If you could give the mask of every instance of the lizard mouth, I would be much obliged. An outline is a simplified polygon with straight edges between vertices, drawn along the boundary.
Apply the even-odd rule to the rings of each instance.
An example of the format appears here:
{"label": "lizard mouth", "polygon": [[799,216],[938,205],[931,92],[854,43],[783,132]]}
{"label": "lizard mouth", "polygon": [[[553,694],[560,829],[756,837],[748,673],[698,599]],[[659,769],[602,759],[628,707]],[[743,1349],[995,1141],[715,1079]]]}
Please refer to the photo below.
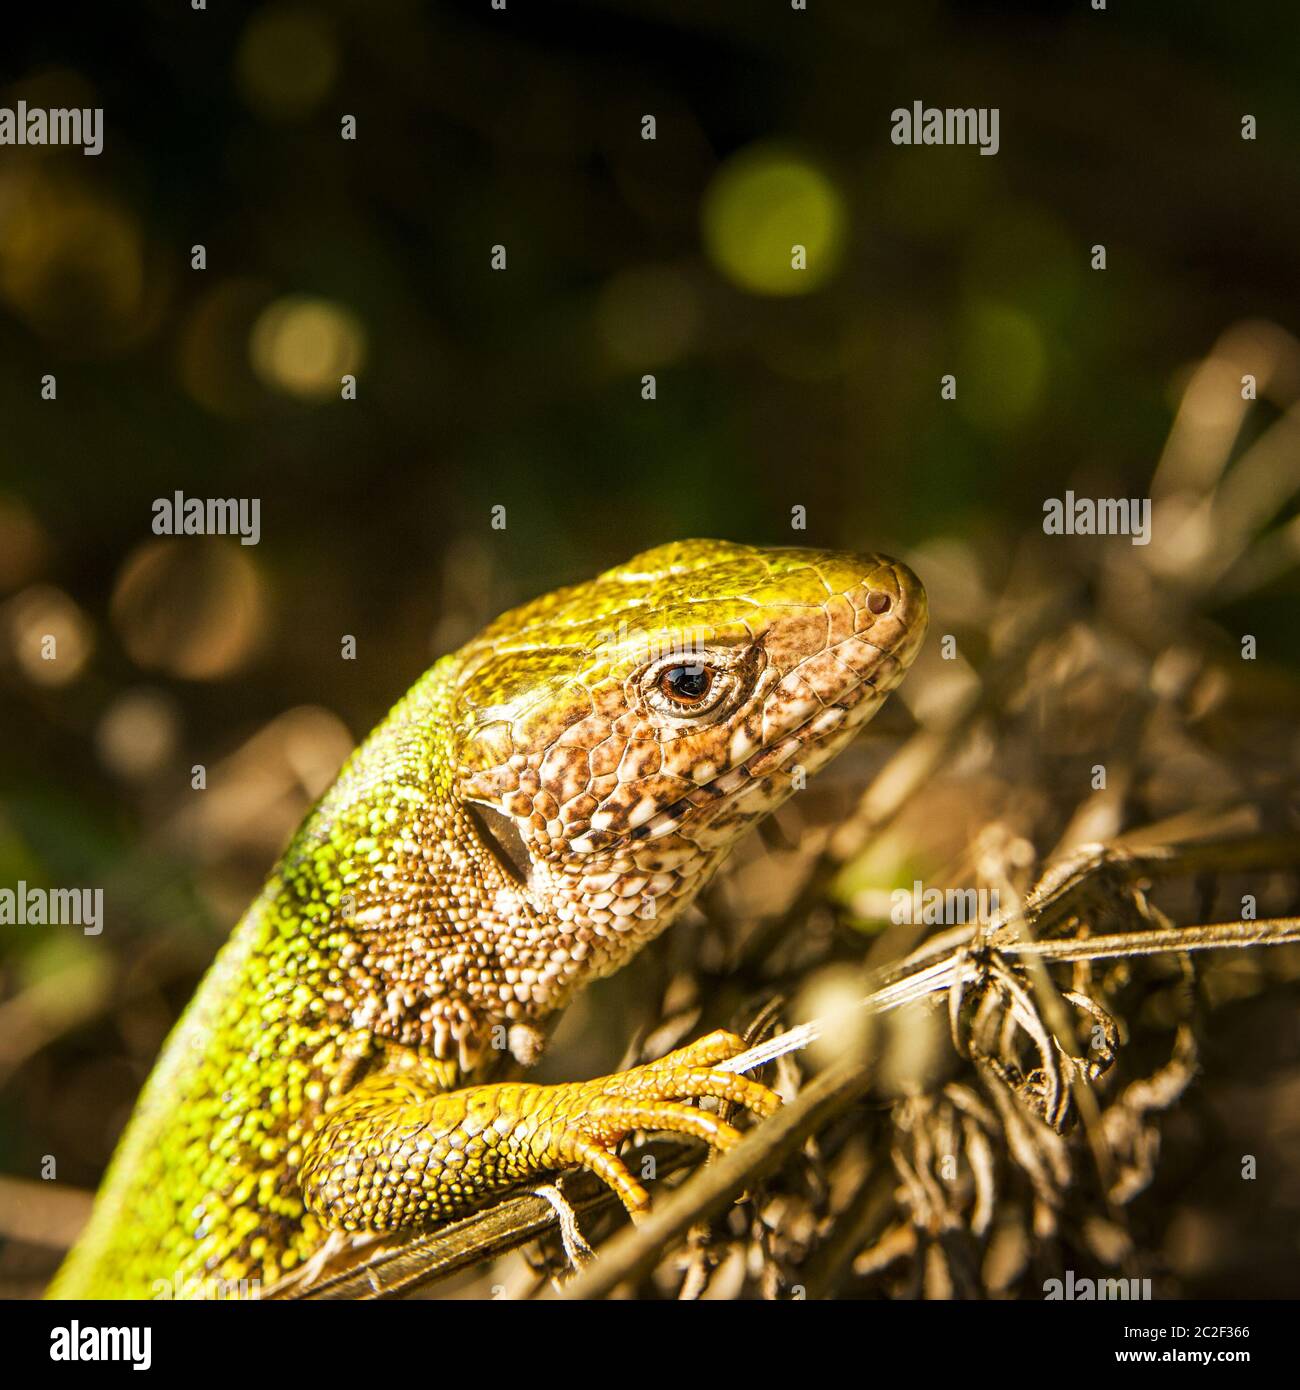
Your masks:
{"label": "lizard mouth", "polygon": [[627,834],[634,843],[652,840],[675,831],[693,817],[757,784],[770,780],[795,757],[823,751],[828,757],[838,736],[849,737],[901,679],[903,667],[893,654],[877,647],[881,660],[872,663],[870,671],[842,690],[838,697],[745,759],[695,787]]}

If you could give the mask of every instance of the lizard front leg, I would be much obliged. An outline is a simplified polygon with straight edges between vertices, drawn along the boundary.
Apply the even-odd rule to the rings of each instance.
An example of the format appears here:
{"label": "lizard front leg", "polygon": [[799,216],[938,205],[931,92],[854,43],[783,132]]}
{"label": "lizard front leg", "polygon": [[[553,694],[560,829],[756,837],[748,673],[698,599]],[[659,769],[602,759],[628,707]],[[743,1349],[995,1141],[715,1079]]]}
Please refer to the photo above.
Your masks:
{"label": "lizard front leg", "polygon": [[599,1175],[635,1219],[649,1209],[649,1196],[618,1157],[616,1149],[630,1130],[643,1129],[691,1135],[724,1152],[740,1141],[741,1133],[724,1121],[683,1101],[708,1096],[734,1102],[760,1117],[771,1115],[781,1103],[773,1090],[743,1076],[717,1069],[716,1064],[743,1051],[743,1041],[720,1030],[655,1062],[591,1081],[552,1085],[513,1083],[477,1085],[441,1094],[422,1076],[377,1074],[362,1081],[337,1104],[306,1144],[298,1173],[306,1204],[328,1225],[350,1231],[387,1231],[414,1227],[460,1215],[492,1195],[545,1172],[582,1166]]}

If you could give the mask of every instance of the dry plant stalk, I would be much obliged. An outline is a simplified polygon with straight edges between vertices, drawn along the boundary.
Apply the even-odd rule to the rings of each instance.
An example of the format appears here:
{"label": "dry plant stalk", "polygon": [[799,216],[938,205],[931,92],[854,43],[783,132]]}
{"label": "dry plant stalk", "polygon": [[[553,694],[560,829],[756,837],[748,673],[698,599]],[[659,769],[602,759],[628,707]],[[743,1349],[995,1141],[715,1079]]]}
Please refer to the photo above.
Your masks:
{"label": "dry plant stalk", "polygon": [[[1159,1145],[1153,1117],[1176,1101],[1195,1075],[1195,1040],[1188,1024],[1179,1024],[1170,1058],[1154,1073],[1130,1084],[1101,1109],[1091,1089],[1115,1065],[1123,1029],[1097,996],[1103,990],[1065,989],[1050,1004],[1050,979],[1027,970],[1027,961],[1084,966],[1152,955],[1300,943],[1300,918],[1151,929],[1144,882],[1154,866],[1166,875],[1248,863],[1300,864],[1300,841],[1258,838],[1134,854],[1091,847],[1047,876],[1027,901],[1021,920],[953,933],[886,972],[858,1007],[876,1016],[925,1004],[946,1007],[955,1052],[970,1062],[971,1079],[947,1081],[938,1091],[903,1096],[894,1107],[890,1160],[897,1175],[899,1216],[853,1258],[854,1272],[876,1275],[907,1256],[915,1262],[926,1294],[979,1293],[975,1244],[987,1238],[999,1209],[998,1152],[1002,1153],[1027,1191],[1026,1214],[1036,1240],[1054,1236],[1068,1191],[1077,1181],[1077,1156],[1064,1139],[1081,1113],[1105,1180],[1103,1202],[1111,1217],[1150,1182]],[[564,1291],[571,1297],[601,1297],[649,1272],[674,1242],[762,1181],[817,1131],[846,1113],[872,1085],[873,1057],[848,1054],[802,1089],[796,1100],[733,1153],[707,1166],[657,1208],[647,1222],[610,1240]],[[613,1205],[593,1180],[567,1180],[565,1196],[520,1196],[377,1257],[315,1289],[312,1298],[391,1297],[412,1292],[537,1237],[559,1216],[564,1222]],[[726,1066],[750,1071],[826,1034],[826,1024],[813,1023],[761,1043]],[[1092,903],[1133,929],[1094,936],[1082,915]],[[697,1297],[720,1262],[716,1252],[689,1265]],[[688,1166],[686,1151],[662,1148],[663,1174]],[[1066,1019],[1067,1028],[1047,1022],[1049,1012]],[[1036,938],[1043,928],[1057,931],[1049,941]]]}

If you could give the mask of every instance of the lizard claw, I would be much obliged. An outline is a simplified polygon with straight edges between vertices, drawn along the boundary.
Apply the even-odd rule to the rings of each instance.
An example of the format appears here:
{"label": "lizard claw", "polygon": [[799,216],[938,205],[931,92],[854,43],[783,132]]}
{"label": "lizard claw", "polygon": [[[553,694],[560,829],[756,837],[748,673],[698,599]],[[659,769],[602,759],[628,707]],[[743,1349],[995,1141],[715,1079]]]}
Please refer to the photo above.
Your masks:
{"label": "lizard claw", "polygon": [[742,1075],[717,1069],[716,1063],[738,1054],[746,1045],[734,1034],[718,1031],[651,1063],[596,1080],[553,1087],[553,1112],[536,1137],[542,1140],[539,1166],[579,1166],[589,1169],[610,1187],[635,1221],[649,1211],[650,1197],[618,1156],[615,1150],[630,1131],[639,1129],[684,1134],[702,1140],[721,1153],[741,1142],[742,1134],[723,1118],[683,1102],[709,1096],[741,1106],[760,1118],[772,1115],[780,1106],[780,1098],[769,1088]]}

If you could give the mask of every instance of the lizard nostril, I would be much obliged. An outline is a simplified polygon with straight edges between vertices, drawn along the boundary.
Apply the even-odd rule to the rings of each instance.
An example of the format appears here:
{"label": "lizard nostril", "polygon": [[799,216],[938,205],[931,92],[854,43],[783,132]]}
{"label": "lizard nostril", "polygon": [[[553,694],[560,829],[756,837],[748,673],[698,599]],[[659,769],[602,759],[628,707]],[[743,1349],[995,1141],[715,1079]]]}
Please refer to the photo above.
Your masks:
{"label": "lizard nostril", "polygon": [[878,615],[886,612],[892,607],[892,600],[889,594],[882,591],[871,591],[866,604],[871,612]]}

